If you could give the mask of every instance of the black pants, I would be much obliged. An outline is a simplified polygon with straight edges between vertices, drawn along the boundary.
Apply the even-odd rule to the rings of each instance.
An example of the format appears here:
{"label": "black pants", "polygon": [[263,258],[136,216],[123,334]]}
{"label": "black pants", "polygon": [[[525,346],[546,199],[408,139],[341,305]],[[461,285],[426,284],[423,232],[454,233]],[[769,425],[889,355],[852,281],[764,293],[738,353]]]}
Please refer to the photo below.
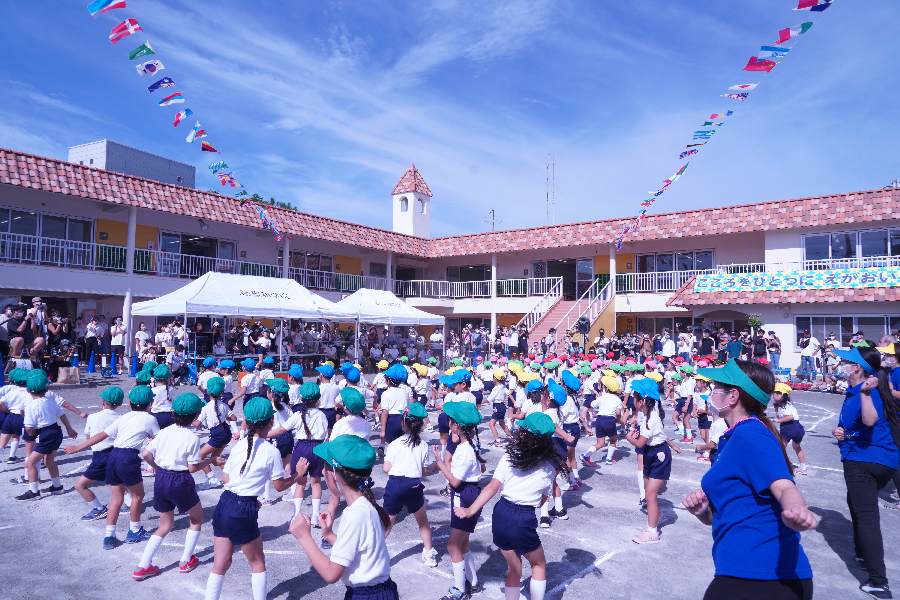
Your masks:
{"label": "black pants", "polygon": [[100,351],[97,337],[90,337],[85,339],[85,353],[81,360],[86,363],[89,361],[92,352],[94,354],[95,364],[100,365]]}
{"label": "black pants", "polygon": [[759,580],[747,579],[724,576],[716,576],[710,584],[704,596],[704,600],[811,600],[813,596],[813,579],[796,580]]}
{"label": "black pants", "polygon": [[896,469],[875,463],[851,461],[842,461],[847,491],[847,501],[851,515],[856,555],[864,560],[863,565],[869,576],[870,581],[875,585],[881,586],[888,583],[884,561],[884,553],[878,501],[878,491],[891,481]]}
{"label": "black pants", "polygon": [[[897,447],[900,448],[900,426],[889,423],[891,434],[894,442]],[[893,482],[895,485],[897,494],[900,495],[900,469],[897,469],[892,477]]]}

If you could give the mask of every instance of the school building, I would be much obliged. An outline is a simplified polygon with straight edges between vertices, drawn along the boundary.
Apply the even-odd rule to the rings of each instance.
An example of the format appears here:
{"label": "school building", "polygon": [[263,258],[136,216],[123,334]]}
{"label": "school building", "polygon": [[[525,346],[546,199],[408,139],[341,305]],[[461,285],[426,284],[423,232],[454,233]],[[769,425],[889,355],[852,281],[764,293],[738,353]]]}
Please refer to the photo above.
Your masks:
{"label": "school building", "polygon": [[[629,218],[434,238],[429,237],[430,215],[441,206],[413,164],[384,199],[393,203],[393,231],[272,207],[271,214],[286,238],[277,242],[271,231],[261,229],[256,211],[231,197],[74,163],[0,149],[0,297],[27,300],[39,294],[49,306],[76,314],[128,315],[130,302],[158,297],[209,271],[293,279],[334,302],[362,287],[391,291],[417,308],[445,316],[449,328],[457,330],[467,323],[525,324],[536,342],[552,327],[568,330],[584,315],[591,324],[591,338],[598,329],[656,333],[667,327],[705,323],[738,331],[754,313],[783,340],[782,366],[799,366],[798,334],[808,328],[821,340],[832,330],[847,342],[851,333],[861,329],[870,340],[900,328],[900,283],[894,267],[900,268],[900,211],[894,208],[900,189],[867,191],[648,216],[618,251],[613,240]],[[854,283],[833,276],[852,268]]]}

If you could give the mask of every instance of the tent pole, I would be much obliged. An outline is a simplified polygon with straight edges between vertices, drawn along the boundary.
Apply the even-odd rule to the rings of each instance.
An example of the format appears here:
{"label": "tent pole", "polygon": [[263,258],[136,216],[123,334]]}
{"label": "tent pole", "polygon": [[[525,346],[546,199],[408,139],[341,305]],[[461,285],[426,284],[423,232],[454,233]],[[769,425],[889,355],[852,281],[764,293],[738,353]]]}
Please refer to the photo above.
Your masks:
{"label": "tent pole", "polygon": [[354,362],[358,362],[360,355],[359,341],[360,331],[360,324],[359,315],[357,315],[356,323],[355,336],[355,353]]}
{"label": "tent pole", "polygon": [[283,356],[284,339],[283,324],[283,319],[279,319],[280,322],[278,332],[280,333],[275,338],[280,339],[279,344],[279,362],[278,369],[284,369]]}
{"label": "tent pole", "polygon": [[448,319],[444,318],[444,323],[442,331],[441,342],[442,346],[441,359],[441,370],[444,370],[446,367],[446,352],[447,320]]}

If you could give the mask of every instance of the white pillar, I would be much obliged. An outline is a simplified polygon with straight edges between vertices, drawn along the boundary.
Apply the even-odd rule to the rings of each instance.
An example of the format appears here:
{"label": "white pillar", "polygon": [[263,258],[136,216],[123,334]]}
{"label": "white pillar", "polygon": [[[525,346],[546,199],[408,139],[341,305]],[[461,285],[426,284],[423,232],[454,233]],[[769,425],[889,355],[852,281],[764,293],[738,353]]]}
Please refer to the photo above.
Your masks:
{"label": "white pillar", "polygon": [[127,329],[124,341],[125,353],[123,364],[130,369],[131,357],[134,351],[133,342],[135,333],[132,321],[132,307],[133,285],[135,255],[136,233],[137,207],[131,205],[128,212],[126,247],[126,263],[127,285],[123,308],[123,322]]}
{"label": "white pillar", "polygon": [[610,277],[610,281],[612,285],[611,290],[611,299],[613,314],[613,321],[614,325],[613,329],[615,329],[616,319],[616,273],[617,269],[616,262],[616,244],[614,243],[610,245],[610,259],[609,263]]}
{"label": "white pillar", "polygon": [[491,328],[489,333],[489,337],[492,341],[497,330],[497,317],[495,305],[497,282],[497,257],[496,253],[492,253],[491,258],[491,300],[490,304],[491,308]]}
{"label": "white pillar", "polygon": [[282,278],[290,278],[290,238],[285,235],[283,239],[284,247],[283,245],[282,262]]}
{"label": "white pillar", "polygon": [[392,268],[393,252],[388,250],[386,261],[386,269],[387,289],[392,292],[394,291],[392,282],[393,280]]}

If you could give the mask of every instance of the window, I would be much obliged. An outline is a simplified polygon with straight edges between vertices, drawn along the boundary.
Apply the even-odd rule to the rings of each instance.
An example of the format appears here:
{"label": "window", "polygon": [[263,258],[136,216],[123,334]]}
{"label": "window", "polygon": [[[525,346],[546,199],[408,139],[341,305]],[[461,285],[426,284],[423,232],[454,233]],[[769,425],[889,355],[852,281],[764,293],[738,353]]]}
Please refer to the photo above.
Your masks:
{"label": "window", "polygon": [[177,176],[176,178],[176,182],[178,183],[182,183],[183,179],[182,176]]}
{"label": "window", "polygon": [[681,271],[689,271],[694,269],[694,258],[693,253],[690,252],[686,253],[676,253],[676,270]]}
{"label": "window", "polygon": [[856,254],[856,234],[852,233],[836,233],[831,236],[831,243],[832,259],[844,259],[855,258]]}
{"label": "window", "polygon": [[406,197],[402,197],[401,199],[400,197],[400,211],[403,212],[407,212],[408,210],[408,200]]}
{"label": "window", "polygon": [[709,270],[714,268],[714,256],[712,250],[702,250],[698,251],[682,251],[675,253],[640,254],[636,258],[638,273],[647,273],[681,271]]}
{"label": "window", "polygon": [[639,255],[637,258],[637,271],[640,273],[650,273],[656,271],[655,262],[655,255]]}
{"label": "window", "polygon": [[818,235],[816,236],[806,236],[804,241],[805,255],[805,260],[809,261],[818,260],[826,260],[830,258],[830,237],[826,235]]}
{"label": "window", "polygon": [[387,265],[384,263],[379,263],[371,262],[369,268],[369,275],[373,277],[379,277],[384,278],[386,277],[387,269],[386,270]]}
{"label": "window", "polygon": [[94,163],[94,159],[90,159],[89,162],[90,165],[93,165]]}
{"label": "window", "polygon": [[477,265],[471,266],[447,267],[447,281],[454,282],[487,281],[491,279],[491,267],[488,265]]}
{"label": "window", "polygon": [[897,330],[900,326],[900,316],[892,315],[866,315],[858,316],[835,315],[831,316],[795,316],[795,351],[800,352],[799,341],[804,331],[809,330],[813,336],[823,345],[827,346],[830,334],[835,334],[835,339],[841,347],[848,348],[850,344],[853,333],[860,331],[865,335],[865,339],[872,340],[876,342],[883,336]]}
{"label": "window", "polygon": [[31,212],[12,210],[10,222],[10,233],[34,236],[37,236],[38,222],[38,214],[35,212]]}
{"label": "window", "polygon": [[[803,236],[804,259],[808,262],[815,261],[824,261],[819,264],[806,265],[806,269],[848,268],[881,266],[894,266],[900,264],[899,260],[886,260],[887,257],[900,257],[900,229],[877,229],[869,230],[810,235]],[[830,265],[829,260],[845,262]]]}
{"label": "window", "polygon": [[888,248],[888,230],[877,230],[875,231],[868,231],[860,232],[859,236],[860,252],[860,256],[865,257],[880,257],[889,255]]}
{"label": "window", "polygon": [[694,268],[698,270],[710,270],[714,268],[713,257],[713,252],[709,250],[707,251],[698,251],[694,253]]}
{"label": "window", "polygon": [[425,214],[426,212],[426,205],[425,200],[420,198],[419,200],[418,198],[419,212],[421,214]]}

